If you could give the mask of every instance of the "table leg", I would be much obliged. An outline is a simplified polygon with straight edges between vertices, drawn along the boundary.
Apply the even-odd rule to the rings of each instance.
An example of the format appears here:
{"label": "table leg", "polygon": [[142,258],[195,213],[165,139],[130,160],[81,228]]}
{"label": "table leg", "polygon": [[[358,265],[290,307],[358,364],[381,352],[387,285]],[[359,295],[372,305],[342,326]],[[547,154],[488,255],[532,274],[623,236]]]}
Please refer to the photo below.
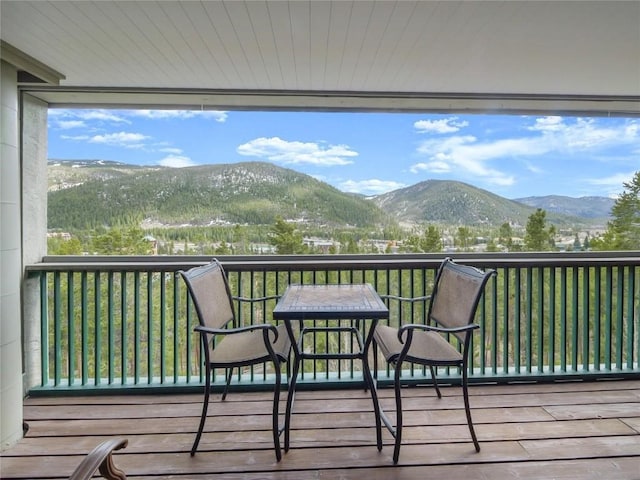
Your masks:
{"label": "table leg", "polygon": [[290,445],[290,428],[291,416],[295,395],[295,390],[301,361],[298,355],[294,353],[293,372],[289,384],[285,416],[284,435],[284,448],[285,452],[288,452]]}
{"label": "table leg", "polygon": [[367,385],[370,390],[373,404],[376,424],[376,431],[377,447],[380,452],[382,449],[382,443],[381,422],[380,407],[378,402],[377,391],[370,369],[368,359],[368,352],[364,351],[362,360],[363,366],[363,374],[365,381],[365,385]]}

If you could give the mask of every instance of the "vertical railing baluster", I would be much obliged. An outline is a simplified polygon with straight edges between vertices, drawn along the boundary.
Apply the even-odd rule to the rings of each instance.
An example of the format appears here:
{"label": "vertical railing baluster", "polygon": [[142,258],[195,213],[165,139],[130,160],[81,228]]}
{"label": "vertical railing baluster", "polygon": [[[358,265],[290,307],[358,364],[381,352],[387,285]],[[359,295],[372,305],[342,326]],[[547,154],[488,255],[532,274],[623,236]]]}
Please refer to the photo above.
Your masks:
{"label": "vertical railing baluster", "polygon": [[582,314],[581,318],[583,323],[582,328],[582,352],[583,358],[582,367],[583,371],[588,372],[590,363],[590,343],[589,339],[590,331],[590,289],[591,281],[590,283],[591,269],[587,267],[581,267],[582,275]]}
{"label": "vertical railing baluster", "polygon": [[606,267],[605,294],[606,295],[605,302],[605,336],[604,340],[605,352],[604,351],[605,359],[604,358],[606,370],[611,370],[612,358],[612,312],[613,307],[612,300],[612,295],[613,287],[612,282],[613,276],[612,267]]}
{"label": "vertical railing baluster", "polygon": [[[509,305],[510,291],[509,286],[510,272],[510,268],[504,268],[498,274],[503,284],[503,297],[504,301],[503,306],[503,324],[502,341],[503,345],[502,370],[505,375],[510,373],[510,356],[511,352],[509,348],[510,331],[509,318]],[[494,308],[497,308],[498,304],[497,291],[494,300]],[[499,284],[499,280],[494,275],[494,281],[497,286]],[[483,368],[481,374],[485,373]]]}
{"label": "vertical railing baluster", "polygon": [[533,337],[533,267],[527,267],[526,274],[527,287],[526,296],[526,323],[525,327],[526,329],[525,334],[526,338],[525,342],[526,360],[526,373],[532,373],[533,363],[533,343],[532,345]]}
{"label": "vertical railing baluster", "polygon": [[594,296],[594,306],[593,310],[594,314],[594,333],[593,338],[594,344],[593,348],[594,352],[594,368],[600,372],[602,363],[601,342],[601,317],[602,313],[601,300],[602,290],[601,292],[602,282],[601,273],[603,267],[597,266],[595,268],[594,289],[595,287]]}
{"label": "vertical railing baluster", "polygon": [[101,316],[101,305],[102,301],[101,290],[101,275],[99,270],[94,271],[94,294],[95,298],[94,315],[94,346],[95,350],[94,359],[94,382],[96,386],[101,385],[102,349],[102,343],[101,324],[100,320]]}
{"label": "vertical railing baluster", "polygon": [[544,338],[544,326],[545,310],[544,287],[545,267],[536,267],[537,277],[537,289],[538,293],[537,300],[537,367],[538,374],[544,372],[544,357],[545,359],[544,350],[545,345]]}
{"label": "vertical railing baluster", "polygon": [[71,386],[75,384],[75,344],[76,340],[75,323],[75,308],[74,287],[75,289],[74,280],[74,273],[70,271],[71,272],[67,272],[67,303],[68,307],[67,309],[68,333],[67,337],[68,349],[68,385]]}
{"label": "vertical railing baluster", "polygon": [[635,323],[636,312],[634,307],[635,277],[635,270],[633,266],[629,266],[627,269],[627,281],[626,283],[628,292],[627,299],[627,320],[626,351],[625,355],[626,359],[626,368],[631,370],[634,366],[635,357],[634,352],[634,339],[636,335],[636,321]]}
{"label": "vertical railing baluster", "polygon": [[111,385],[114,380],[115,342],[114,333],[115,328],[114,321],[115,317],[114,306],[114,275],[112,271],[109,271],[107,275],[107,287],[108,291],[107,302],[107,313],[108,353],[108,384]]}
{"label": "vertical railing baluster", "polygon": [[84,270],[81,274],[81,338],[82,376],[82,385],[84,386],[88,385],[89,377],[89,340],[90,336],[89,329],[89,303],[88,298],[89,294],[88,279],[88,273]]}
{"label": "vertical railing baluster", "polygon": [[580,335],[578,318],[579,312],[579,298],[578,291],[579,293],[578,278],[578,267],[572,267],[572,322],[571,335],[572,343],[571,341],[572,349],[572,363],[571,363],[573,372],[577,372],[579,359],[579,333]]}
{"label": "vertical railing baluster", "polygon": [[615,349],[616,353],[615,357],[616,363],[616,368],[620,371],[623,367],[623,355],[624,343],[623,339],[624,335],[624,314],[625,298],[624,285],[624,267],[619,265],[616,269],[617,276],[616,287],[616,320]]}
{"label": "vertical railing baluster", "polygon": [[[172,312],[173,320],[173,373],[173,383],[178,385],[180,377],[180,358],[182,358],[180,346],[180,334],[179,321],[180,317],[179,310],[179,294],[178,283],[176,275],[172,273],[169,278],[171,282],[173,295],[172,294],[173,304]],[[189,357],[188,352],[185,351],[185,355],[186,359],[185,366],[186,381],[189,381],[187,366],[189,361]]]}
{"label": "vertical railing baluster", "polygon": [[521,309],[522,281],[520,268],[516,268],[514,278],[514,354],[514,371],[517,375],[521,373],[521,319],[522,313]]}
{"label": "vertical railing baluster", "polygon": [[141,355],[140,351],[141,337],[141,322],[140,311],[141,307],[140,294],[140,272],[135,270],[134,275],[134,384],[137,385],[140,383],[140,374],[141,376],[140,367]]}
{"label": "vertical railing baluster", "polygon": [[[504,352],[505,348],[504,343],[501,345],[498,336],[499,332],[498,319],[498,315],[492,315],[488,317],[492,324],[492,349],[492,365],[491,370],[494,375],[498,373],[500,350]],[[485,291],[482,298],[481,319],[483,324],[487,324],[486,306],[488,297],[492,298],[492,303],[496,304],[494,299],[497,297],[497,282],[490,282]],[[473,348],[474,344],[474,336],[472,335],[470,347]],[[483,368],[482,374],[486,373]],[[469,374],[473,373],[471,370]]]}
{"label": "vertical railing baluster", "polygon": [[154,354],[153,344],[154,340],[153,323],[153,274],[150,270],[146,275],[147,279],[147,307],[146,311],[147,329],[147,384],[152,384],[154,372],[153,364]]}
{"label": "vertical railing baluster", "polygon": [[[567,277],[568,273],[566,267],[560,267],[561,276],[560,295],[560,323],[559,327],[560,333],[560,352],[559,365],[561,373],[566,373],[567,369],[567,304],[566,299],[568,278]],[[554,331],[555,317],[551,315],[551,324],[550,331]],[[553,357],[550,360],[550,367],[553,372]],[[556,302],[551,302],[552,307]],[[549,342],[555,342],[555,338]]]}
{"label": "vertical railing baluster", "polygon": [[120,307],[121,313],[120,312],[121,322],[120,335],[121,339],[120,354],[120,371],[121,379],[120,383],[123,385],[127,384],[128,371],[127,367],[128,363],[128,306],[127,272],[123,270],[120,274],[120,293],[121,303]]}
{"label": "vertical railing baluster", "polygon": [[160,303],[159,307],[160,317],[160,328],[159,332],[160,352],[160,384],[164,384],[166,381],[167,356],[166,347],[166,293],[165,272],[161,270],[158,274],[160,277]]}
{"label": "vertical railing baluster", "polygon": [[[556,269],[552,267],[549,270],[549,297],[546,304],[548,305],[549,315],[545,315],[544,311],[540,309],[540,322],[544,324],[544,319],[548,318],[549,322],[548,329],[549,333],[548,350],[547,354],[548,356],[547,362],[549,363],[549,372],[555,372],[556,366]],[[564,365],[564,360],[562,362]]]}
{"label": "vertical railing baluster", "polygon": [[54,352],[54,385],[59,387],[61,376],[61,350],[62,352],[61,343],[61,296],[60,273],[56,271],[54,274],[54,330],[53,334]]}
{"label": "vertical railing baluster", "polygon": [[40,289],[40,306],[41,326],[40,330],[41,342],[41,360],[40,364],[41,372],[41,386],[48,386],[50,379],[49,375],[50,371],[50,352],[49,329],[50,325],[49,318],[49,282],[50,274],[46,272],[41,272],[39,277]]}

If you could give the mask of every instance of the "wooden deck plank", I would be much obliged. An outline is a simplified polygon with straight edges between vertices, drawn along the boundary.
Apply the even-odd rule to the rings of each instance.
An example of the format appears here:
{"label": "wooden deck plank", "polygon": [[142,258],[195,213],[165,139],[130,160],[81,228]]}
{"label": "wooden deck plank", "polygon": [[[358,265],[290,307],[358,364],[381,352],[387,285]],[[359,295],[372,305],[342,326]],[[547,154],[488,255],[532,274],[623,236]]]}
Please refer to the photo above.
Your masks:
{"label": "wooden deck plank", "polygon": [[[193,458],[188,454],[200,415],[201,394],[177,395],[127,395],[108,397],[37,398],[25,400],[25,418],[29,418],[30,430],[27,437],[0,458],[0,478],[66,478],[88,452],[102,440],[117,435],[129,438],[129,446],[115,455],[115,462],[133,479],[191,478],[242,479],[401,479],[539,479],[542,471],[545,478],[572,479],[640,479],[640,381],[596,382],[472,387],[472,411],[482,450],[477,454],[471,444],[458,387],[445,388],[445,399],[436,399],[431,388],[405,388],[402,394],[410,408],[406,409],[404,439],[398,467],[392,464],[393,440],[389,432],[383,431],[384,448],[381,453],[376,449],[371,400],[363,390],[300,392],[296,400],[292,425],[292,449],[276,462],[270,435],[270,392],[232,394],[225,403],[214,401],[198,453]],[[393,396],[390,388],[379,391],[389,415],[393,418]]]}
{"label": "wooden deck plank", "polygon": [[[476,425],[480,442],[507,440],[523,440],[624,435],[636,435],[638,432],[618,419],[592,420],[558,422],[541,422]],[[309,446],[324,447],[340,445],[347,447],[355,447],[373,445],[376,431],[372,428],[340,429],[304,429],[292,431],[292,448],[304,448]],[[82,454],[101,441],[111,437],[109,435],[89,436],[71,436],[59,437],[54,445],[49,437],[26,437],[19,445],[7,452],[5,456],[37,456],[45,453],[49,455]],[[200,451],[254,449],[272,449],[271,431],[267,430],[206,433],[202,436]],[[168,433],[162,440],[158,435],[148,434],[131,436],[127,453],[164,452],[189,452],[195,433]],[[467,425],[449,425],[445,431],[441,426],[422,426],[405,429],[404,444],[423,444],[448,442],[453,443],[468,443],[470,439]],[[386,432],[384,438],[385,445],[392,446],[392,438]]]}

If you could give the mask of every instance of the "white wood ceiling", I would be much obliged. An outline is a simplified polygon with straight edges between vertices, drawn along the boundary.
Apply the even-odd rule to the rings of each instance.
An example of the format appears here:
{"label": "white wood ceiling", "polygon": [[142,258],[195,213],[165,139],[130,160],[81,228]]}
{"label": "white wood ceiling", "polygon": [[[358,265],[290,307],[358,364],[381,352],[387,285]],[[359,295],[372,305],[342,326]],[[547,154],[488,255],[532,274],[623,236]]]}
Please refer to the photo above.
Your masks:
{"label": "white wood ceiling", "polygon": [[[625,97],[631,109],[640,96],[640,2],[636,1],[331,1],[54,1],[4,0],[0,1],[1,39],[64,75],[61,86],[130,89],[156,88],[179,93],[183,90],[261,92],[365,94],[388,99],[397,94],[417,97],[433,95],[454,98],[468,95],[515,96],[556,96]],[[240,102],[250,106],[252,100],[246,98]],[[220,100],[205,97],[203,103]]]}

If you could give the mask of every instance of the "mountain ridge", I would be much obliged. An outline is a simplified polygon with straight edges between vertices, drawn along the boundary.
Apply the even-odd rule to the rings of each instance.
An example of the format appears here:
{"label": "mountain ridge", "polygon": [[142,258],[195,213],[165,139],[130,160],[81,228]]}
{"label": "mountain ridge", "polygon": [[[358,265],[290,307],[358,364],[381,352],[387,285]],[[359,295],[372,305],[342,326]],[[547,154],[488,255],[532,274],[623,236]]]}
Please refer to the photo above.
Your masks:
{"label": "mountain ridge", "polygon": [[[175,168],[159,166],[142,166],[104,160],[71,160],[51,159],[49,163],[49,227],[62,229],[106,226],[133,221],[143,224],[189,225],[238,224],[271,224],[277,215],[289,220],[329,226],[376,227],[393,224],[412,226],[428,223],[475,226],[498,226],[504,223],[523,226],[536,208],[545,208],[549,222],[561,225],[588,225],[607,220],[584,214],[594,212],[596,204],[601,211],[606,206],[605,197],[590,197],[586,200],[560,196],[528,197],[521,201],[508,199],[466,183],[446,180],[428,180],[371,198],[341,191],[330,185],[305,174],[266,162],[246,162]],[[563,212],[555,212],[553,205],[561,205]]]}

